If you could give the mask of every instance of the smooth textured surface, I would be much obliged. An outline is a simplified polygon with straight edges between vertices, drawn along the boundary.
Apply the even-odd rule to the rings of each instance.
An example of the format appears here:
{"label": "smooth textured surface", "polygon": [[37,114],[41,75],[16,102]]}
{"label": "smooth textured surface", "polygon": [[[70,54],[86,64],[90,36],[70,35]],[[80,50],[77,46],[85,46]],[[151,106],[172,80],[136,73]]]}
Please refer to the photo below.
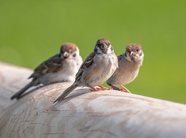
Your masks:
{"label": "smooth textured surface", "polygon": [[0,114],[2,110],[15,102],[16,101],[11,101],[10,98],[11,96],[25,85],[31,81],[27,79],[32,72],[30,69],[23,68],[16,66],[12,66],[12,65],[0,62]]}
{"label": "smooth textured surface", "polygon": [[[80,88],[76,89],[63,101],[59,103],[53,104],[55,98],[64,91],[64,89],[70,85],[70,83],[56,83],[39,89],[27,95],[5,109],[0,114],[0,138],[21,138],[19,137],[36,138],[70,138],[83,138],[87,137],[92,138],[98,137],[105,138],[146,138],[186,138],[186,105],[160,100],[142,96],[114,91],[90,92],[88,88]],[[10,85],[5,85],[11,89],[16,89]],[[13,72],[16,67],[10,66]]]}

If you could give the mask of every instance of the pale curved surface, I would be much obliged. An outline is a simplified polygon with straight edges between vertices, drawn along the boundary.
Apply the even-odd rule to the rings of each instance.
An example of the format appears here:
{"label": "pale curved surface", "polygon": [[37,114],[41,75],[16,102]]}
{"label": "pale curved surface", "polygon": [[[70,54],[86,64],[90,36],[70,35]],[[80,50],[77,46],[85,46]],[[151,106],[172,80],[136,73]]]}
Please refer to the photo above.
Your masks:
{"label": "pale curved surface", "polygon": [[0,137],[3,138],[34,138],[77,138],[130,138],[186,138],[186,105],[160,100],[142,96],[114,91],[90,92],[88,88],[80,88],[76,89],[63,101],[57,104],[53,104],[54,99],[65,90],[64,89],[70,85],[70,83],[57,83],[39,89],[27,95],[5,109],[3,111],[0,115]]}
{"label": "pale curved surface", "polygon": [[61,137],[65,138],[69,137],[73,138],[77,137],[82,138],[88,137],[93,138],[97,137],[108,138],[106,137],[113,138],[137,138],[162,138],[166,137],[171,138],[186,138],[186,106],[179,104],[169,102],[131,94],[128,94],[114,91],[94,92],[87,92],[87,89],[80,89],[76,90],[65,100],[54,105],[52,103],[57,96],[62,92],[62,86],[66,87],[67,84],[62,84],[58,83],[37,90],[33,93],[24,97],[6,109],[4,111],[0,119],[0,133],[1,137],[9,136],[9,138],[30,137],[30,138],[35,137],[44,138]]}
{"label": "pale curved surface", "polygon": [[2,110],[15,102],[16,101],[11,101],[10,98],[12,95],[28,83],[30,80],[27,79],[32,72],[32,70],[26,68],[15,66],[8,64],[0,62],[0,114]]}

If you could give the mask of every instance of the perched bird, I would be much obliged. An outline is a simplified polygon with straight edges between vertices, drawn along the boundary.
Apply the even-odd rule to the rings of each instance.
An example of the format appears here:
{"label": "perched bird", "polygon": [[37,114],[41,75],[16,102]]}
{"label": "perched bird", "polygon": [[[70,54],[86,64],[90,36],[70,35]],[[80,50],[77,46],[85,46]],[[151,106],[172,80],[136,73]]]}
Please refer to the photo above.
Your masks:
{"label": "perched bird", "polygon": [[[127,45],[126,50],[126,52],[118,57],[118,65],[119,67],[115,72],[106,82],[107,84],[113,88],[113,89],[122,91],[131,93],[130,92],[127,88],[126,89],[123,85],[127,84],[131,82],[137,77],[140,67],[141,65],[142,67],[143,57],[144,59],[144,54],[142,50],[142,46],[140,44],[134,43],[130,43],[132,44]],[[116,87],[117,86],[121,86],[123,88],[121,89],[120,89]],[[113,85],[117,85],[115,86]]]}
{"label": "perched bird", "polygon": [[34,86],[43,85],[45,86],[46,85],[58,82],[73,82],[75,79],[75,75],[77,72],[82,63],[82,59],[80,55],[78,47],[73,43],[65,43],[61,46],[59,54],[57,54],[45,61],[40,64],[34,71],[29,78],[29,79],[32,78],[32,81],[19,91],[12,96],[11,99],[11,100],[15,98],[18,99],[23,96],[22,95],[22,94],[29,89]]}
{"label": "perched bird", "polygon": [[[104,87],[100,86],[103,83],[113,74],[118,67],[118,62],[117,57],[114,52],[114,50],[109,40],[105,38],[101,38],[103,39],[99,39],[96,44],[94,50],[86,59],[81,66],[78,72],[77,71],[75,82],[62,93],[53,103],[58,102],[62,100],[72,91],[77,87],[80,86],[86,86],[90,88],[91,88],[92,91],[95,91],[104,90]],[[101,87],[97,89],[96,86],[97,86]]]}

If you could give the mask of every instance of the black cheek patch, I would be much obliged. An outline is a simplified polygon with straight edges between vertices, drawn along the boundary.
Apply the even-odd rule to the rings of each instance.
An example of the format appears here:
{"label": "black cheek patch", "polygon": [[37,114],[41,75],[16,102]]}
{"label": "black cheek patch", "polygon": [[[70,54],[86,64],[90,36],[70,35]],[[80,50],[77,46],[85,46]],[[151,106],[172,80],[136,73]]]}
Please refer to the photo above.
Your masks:
{"label": "black cheek patch", "polygon": [[61,57],[61,53],[60,54],[59,52],[58,57]]}
{"label": "black cheek patch", "polygon": [[112,46],[111,47],[111,51],[113,51],[114,50]]}
{"label": "black cheek patch", "polygon": [[76,57],[76,54],[73,54],[73,57]]}
{"label": "black cheek patch", "polygon": [[98,51],[96,47],[94,50],[94,52],[97,52]]}
{"label": "black cheek patch", "polygon": [[125,57],[127,57],[127,53],[125,53]]}

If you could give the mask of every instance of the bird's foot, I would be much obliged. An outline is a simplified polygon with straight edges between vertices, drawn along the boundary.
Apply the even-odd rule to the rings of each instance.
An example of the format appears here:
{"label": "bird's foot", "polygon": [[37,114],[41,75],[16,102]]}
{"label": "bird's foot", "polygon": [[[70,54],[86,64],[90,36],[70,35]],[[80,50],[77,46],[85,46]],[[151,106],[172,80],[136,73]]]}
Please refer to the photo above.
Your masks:
{"label": "bird's foot", "polygon": [[121,85],[122,88],[118,91],[129,93],[131,93],[128,89]]}
{"label": "bird's foot", "polygon": [[95,87],[93,88],[95,89],[91,89],[91,92],[97,92],[103,90],[111,90],[108,88],[104,87],[100,85]]}
{"label": "bird's foot", "polygon": [[115,90],[128,93],[131,93],[128,89],[123,86],[121,86],[122,88],[121,89],[117,87],[113,86],[112,85],[112,89]]}

